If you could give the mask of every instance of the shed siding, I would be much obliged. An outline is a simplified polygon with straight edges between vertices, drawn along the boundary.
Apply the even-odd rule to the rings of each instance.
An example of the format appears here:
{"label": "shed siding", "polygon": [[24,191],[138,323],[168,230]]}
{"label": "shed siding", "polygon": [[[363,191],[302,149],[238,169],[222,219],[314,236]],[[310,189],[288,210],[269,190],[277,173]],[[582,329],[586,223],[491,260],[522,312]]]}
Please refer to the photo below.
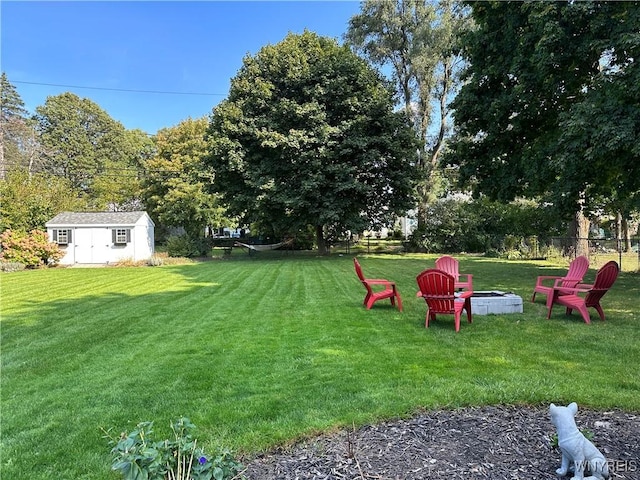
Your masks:
{"label": "shed siding", "polygon": [[[71,230],[71,239],[68,245],[61,247],[66,253],[59,263],[68,265],[75,264],[101,264],[116,263],[123,260],[130,259],[136,261],[148,260],[154,253],[154,225],[149,216],[144,212],[136,212],[137,221],[133,222],[132,212],[124,212],[120,217],[117,213],[102,214],[81,214],[66,212],[55,217],[47,225],[48,236],[53,242],[54,236],[54,230],[67,229]],[[116,244],[113,240],[113,229],[130,229],[130,241],[125,244]],[[91,220],[100,222],[100,225],[90,224]],[[118,222],[119,217],[127,221],[122,223]]]}

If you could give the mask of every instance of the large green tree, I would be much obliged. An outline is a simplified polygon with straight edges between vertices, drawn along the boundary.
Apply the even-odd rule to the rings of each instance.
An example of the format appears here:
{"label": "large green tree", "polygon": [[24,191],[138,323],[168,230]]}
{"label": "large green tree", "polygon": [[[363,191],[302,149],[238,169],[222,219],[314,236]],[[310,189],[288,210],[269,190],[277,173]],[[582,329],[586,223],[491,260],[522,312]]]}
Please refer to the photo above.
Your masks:
{"label": "large green tree", "polygon": [[421,145],[416,165],[422,181],[418,183],[418,224],[423,225],[427,207],[440,193],[441,173],[438,168],[440,157],[450,133],[450,102],[460,86],[458,75],[463,62],[457,45],[459,36],[470,27],[468,8],[453,0],[368,0],[362,3],[361,12],[350,19],[348,31],[345,36],[350,45],[375,64],[390,72],[401,104],[411,118]]}
{"label": "large green tree", "polygon": [[90,193],[95,175],[104,173],[106,163],[117,158],[121,153],[124,141],[125,129],[120,123],[114,120],[94,102],[86,98],[81,98],[72,93],[68,92],[55,96],[48,97],[43,105],[36,108],[37,125],[46,156],[46,170],[50,173],[66,178],[76,187],[86,193]]}
{"label": "large green tree", "polygon": [[636,2],[473,2],[473,16],[478,28],[467,36],[464,44],[469,66],[465,74],[466,83],[453,104],[458,134],[451,161],[460,167],[461,179],[477,191],[503,201],[519,196],[538,197],[551,202],[567,220],[573,215],[579,228],[573,233],[585,237],[589,226],[584,216],[613,198],[623,202],[637,195],[640,188],[640,164],[637,138],[640,132],[640,35],[640,5]]}
{"label": "large green tree", "polygon": [[145,202],[152,216],[162,227],[183,227],[193,240],[202,237],[207,226],[218,227],[224,226],[224,209],[220,207],[217,197],[206,190],[206,186],[212,178],[202,162],[207,152],[205,136],[209,120],[205,117],[197,119],[188,119],[173,127],[160,130],[155,137],[156,154],[145,162],[146,173],[144,182]]}
{"label": "large green tree", "polygon": [[242,67],[232,82],[229,97],[215,108],[209,131],[211,151],[208,162],[215,172],[214,189],[220,192],[233,213],[243,215],[245,220],[270,225],[277,234],[294,233],[312,226],[315,230],[318,250],[327,253],[327,235],[349,231],[356,232],[383,224],[389,224],[395,215],[402,214],[413,205],[412,195],[417,146],[414,134],[404,113],[393,112],[393,94],[379,74],[347,47],[338,45],[335,40],[305,32],[300,35],[291,34],[278,44],[264,47],[254,56],[246,56]]}

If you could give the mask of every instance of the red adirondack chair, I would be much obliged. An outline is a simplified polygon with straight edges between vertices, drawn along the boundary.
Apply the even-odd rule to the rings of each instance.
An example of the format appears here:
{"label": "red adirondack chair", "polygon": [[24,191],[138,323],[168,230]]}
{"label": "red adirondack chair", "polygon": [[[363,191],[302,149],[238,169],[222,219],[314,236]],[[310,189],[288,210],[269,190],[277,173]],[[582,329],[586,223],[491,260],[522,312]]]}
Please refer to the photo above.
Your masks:
{"label": "red adirondack chair", "polygon": [[557,280],[561,281],[559,285],[560,287],[574,288],[581,282],[589,267],[589,261],[587,257],[583,256],[579,256],[570,263],[567,273],[563,276],[538,276],[536,282],[531,300],[533,303],[537,292],[547,296],[547,305],[549,301]]}
{"label": "red adirondack chair", "polygon": [[[473,290],[472,282],[473,276],[472,274],[467,274],[459,273],[459,264],[458,260],[450,256],[445,255],[438,258],[435,262],[435,268],[445,272],[453,276],[456,290],[464,289],[469,291]],[[416,296],[422,296],[422,292],[418,291]]]}
{"label": "red adirondack chair", "polygon": [[[436,268],[448,273],[454,277],[455,287],[457,289],[465,289],[471,291],[473,290],[472,283],[472,274],[467,274],[459,273],[459,264],[458,260],[450,256],[445,255],[438,258],[435,262]],[[464,276],[466,280],[461,279]]]}
{"label": "red adirondack chair", "polygon": [[[619,273],[619,265],[614,261],[610,261],[598,270],[593,284],[579,284],[575,287],[571,288],[562,286],[562,279],[556,280],[550,302],[548,302],[548,313],[547,318],[550,318],[552,310],[554,304],[559,304],[566,307],[566,314],[570,315],[574,309],[580,312],[585,323],[590,323],[589,307],[595,308],[599,315],[601,320],[605,321],[605,315],[600,303],[601,298],[607,293],[614,283]],[[579,293],[586,293],[584,297],[579,296]]]}
{"label": "red adirondack chair", "polygon": [[[371,279],[364,276],[361,266],[358,260],[354,256],[354,264],[357,275],[367,291],[363,304],[365,305],[367,310],[371,308],[376,301],[383,299],[389,298],[393,307],[396,305],[396,299],[399,311],[403,311],[401,298],[395,283],[384,279]],[[380,285],[385,288],[383,290],[379,290]]]}
{"label": "red adirondack chair", "polygon": [[446,272],[438,269],[427,269],[419,274],[416,278],[420,291],[427,304],[428,310],[425,321],[425,328],[428,328],[431,320],[435,320],[437,314],[453,314],[455,323],[455,331],[458,332],[460,328],[460,318],[463,310],[466,310],[468,323],[472,323],[471,303],[470,298],[474,292],[469,290],[460,293],[456,293],[455,281],[453,276]]}

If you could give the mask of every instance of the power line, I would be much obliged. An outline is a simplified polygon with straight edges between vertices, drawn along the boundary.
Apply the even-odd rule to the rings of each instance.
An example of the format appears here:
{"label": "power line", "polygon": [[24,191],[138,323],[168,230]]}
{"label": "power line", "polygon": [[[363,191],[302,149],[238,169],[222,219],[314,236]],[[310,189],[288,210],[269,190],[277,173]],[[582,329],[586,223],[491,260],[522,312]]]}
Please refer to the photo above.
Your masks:
{"label": "power line", "polygon": [[[109,165],[109,167],[85,169],[81,173],[93,178],[134,178],[142,180],[152,178],[152,175],[161,175],[175,178],[183,176],[186,178],[211,180],[211,173],[196,170],[190,171],[170,169],[156,168],[115,167]],[[8,174],[13,172],[12,167],[24,168],[23,164],[13,161],[6,162],[0,168],[0,173]],[[43,173],[59,177],[64,177],[64,175],[57,174],[46,168],[40,165],[33,174]]]}
{"label": "power line", "polygon": [[12,83],[45,86],[51,86],[69,88],[87,89],[92,90],[112,91],[136,93],[164,94],[173,95],[183,95],[206,96],[226,96],[226,94],[218,93],[188,92],[165,91],[149,90],[127,89],[100,87],[93,87],[73,85],[60,84],[24,81],[12,81]]}

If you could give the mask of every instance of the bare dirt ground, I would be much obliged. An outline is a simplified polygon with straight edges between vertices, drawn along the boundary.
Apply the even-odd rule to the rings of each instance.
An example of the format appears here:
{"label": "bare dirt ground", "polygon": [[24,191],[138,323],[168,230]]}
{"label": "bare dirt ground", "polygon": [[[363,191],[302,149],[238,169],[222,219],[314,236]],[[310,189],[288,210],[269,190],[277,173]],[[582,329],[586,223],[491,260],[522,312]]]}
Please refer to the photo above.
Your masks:
{"label": "bare dirt ground", "polygon": [[[551,443],[556,431],[550,420],[547,407],[494,406],[444,411],[428,411],[410,418],[366,426],[356,430],[348,429],[306,440],[292,446],[243,460],[245,467],[244,478],[252,480],[263,479],[306,479],[395,480],[399,479],[470,480],[482,479],[501,480],[558,480],[555,470],[560,466],[561,454]],[[586,429],[592,434],[592,441],[607,458],[612,479],[640,480],[640,413],[628,413],[617,411],[592,411],[580,409],[576,417],[576,423],[581,430]]]}

